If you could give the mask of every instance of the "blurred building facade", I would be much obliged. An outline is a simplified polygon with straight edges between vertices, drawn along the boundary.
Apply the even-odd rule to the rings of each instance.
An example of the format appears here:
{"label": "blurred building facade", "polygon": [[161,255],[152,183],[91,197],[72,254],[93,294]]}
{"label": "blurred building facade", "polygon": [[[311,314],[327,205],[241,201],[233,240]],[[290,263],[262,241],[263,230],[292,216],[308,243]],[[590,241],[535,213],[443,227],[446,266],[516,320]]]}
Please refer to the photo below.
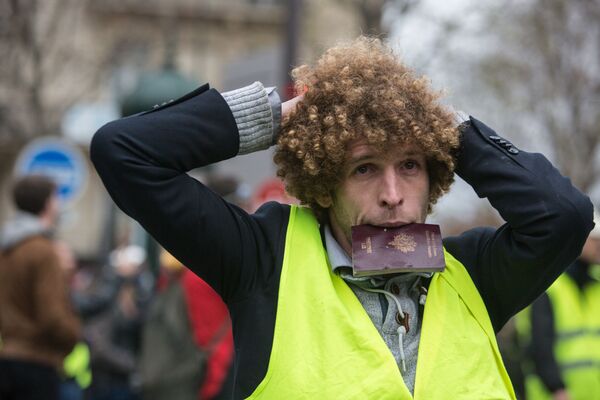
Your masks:
{"label": "blurred building facade", "polygon": [[[0,20],[14,25],[4,30],[0,51],[9,61],[0,73],[0,223],[12,214],[9,197],[15,161],[21,149],[34,138],[42,136],[66,136],[87,156],[89,141],[102,118],[110,119],[111,113],[98,114],[98,109],[119,111],[124,98],[134,90],[140,76],[149,71],[160,71],[168,64],[189,81],[208,82],[218,90],[229,90],[258,80],[270,85],[282,86],[285,78],[283,58],[289,0],[106,0],[101,2],[62,0],[40,2],[13,2],[15,6],[0,6]],[[297,63],[309,61],[336,42],[353,38],[361,32],[359,12],[354,3],[335,0],[306,0],[301,2],[300,27]],[[107,238],[106,225],[111,203],[92,166],[88,165],[88,177],[84,192],[66,210],[59,236],[70,243],[79,257],[91,260],[98,258]],[[252,188],[275,173],[270,150],[219,163],[215,168],[223,172],[236,175]],[[110,235],[113,241],[127,233],[130,228],[121,217]],[[79,106],[94,118],[74,118],[65,127],[65,116]],[[30,43],[19,35],[28,29],[36,35]],[[63,20],[66,10],[77,14]]]}

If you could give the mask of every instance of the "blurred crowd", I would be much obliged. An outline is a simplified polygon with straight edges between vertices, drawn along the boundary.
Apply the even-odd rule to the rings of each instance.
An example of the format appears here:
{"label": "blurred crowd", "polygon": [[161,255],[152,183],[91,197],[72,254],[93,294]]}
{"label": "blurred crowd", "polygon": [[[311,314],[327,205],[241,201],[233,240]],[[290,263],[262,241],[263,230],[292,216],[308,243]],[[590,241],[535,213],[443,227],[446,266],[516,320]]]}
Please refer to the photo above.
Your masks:
{"label": "blurred crowd", "polygon": [[[3,225],[0,242],[0,400],[42,399],[47,400],[158,400],[231,399],[233,340],[228,310],[221,298],[203,281],[165,250],[160,251],[158,273],[151,270],[146,249],[125,239],[111,251],[103,265],[80,265],[69,245],[53,236],[60,212],[55,184],[48,177],[28,176],[18,179],[12,192],[17,214]],[[228,201],[251,212],[267,201],[293,202],[278,180],[265,182],[253,195],[232,176],[210,176],[205,184]]]}
{"label": "blurred crowd", "polygon": [[[160,251],[158,274],[149,269],[146,249],[125,240],[111,251],[105,265],[79,265],[70,245],[52,236],[60,212],[54,184],[48,177],[28,176],[18,180],[14,186],[13,197],[18,213],[3,225],[0,243],[0,400],[50,399],[65,400],[159,400],[230,399],[232,394],[234,344],[228,310],[219,296],[203,281],[165,250]],[[600,394],[600,375],[597,366],[600,362],[600,217],[595,215],[596,226],[589,236],[581,255],[538,300],[510,321],[498,336],[500,349],[519,399],[585,399],[592,393]],[[212,176],[205,183],[221,197],[251,212],[267,201],[293,202],[278,180],[267,181],[251,197],[243,186],[230,176]]]}

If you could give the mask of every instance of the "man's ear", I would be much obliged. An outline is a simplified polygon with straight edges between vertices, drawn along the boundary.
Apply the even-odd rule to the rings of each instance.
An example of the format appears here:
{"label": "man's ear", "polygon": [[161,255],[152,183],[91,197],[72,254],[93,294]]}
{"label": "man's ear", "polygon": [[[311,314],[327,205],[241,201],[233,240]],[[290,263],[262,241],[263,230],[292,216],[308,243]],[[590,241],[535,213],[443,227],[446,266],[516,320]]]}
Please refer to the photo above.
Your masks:
{"label": "man's ear", "polygon": [[316,200],[320,207],[327,209],[331,207],[333,202],[332,199],[333,198],[329,195],[321,195],[316,197]]}

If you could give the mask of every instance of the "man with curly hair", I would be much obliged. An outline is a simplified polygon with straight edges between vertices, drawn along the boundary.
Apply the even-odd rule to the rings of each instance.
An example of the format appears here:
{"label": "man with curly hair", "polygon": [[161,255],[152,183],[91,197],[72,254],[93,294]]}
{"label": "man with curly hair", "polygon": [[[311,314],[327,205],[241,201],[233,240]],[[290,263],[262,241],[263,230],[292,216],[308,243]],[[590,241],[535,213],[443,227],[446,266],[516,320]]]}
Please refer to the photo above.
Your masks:
{"label": "man with curly hair", "polygon": [[[474,117],[458,125],[423,79],[416,77],[388,48],[376,39],[360,38],[353,43],[329,49],[314,66],[301,66],[294,71],[296,86],[303,94],[281,105],[276,92],[257,82],[242,89],[220,94],[206,85],[179,99],[133,117],[109,123],[95,134],[91,148],[92,160],[115,202],[220,294],[230,308],[235,344],[235,398],[268,399],[394,399],[515,398],[500,356],[494,335],[512,315],[535,299],[577,257],[592,225],[592,204],[541,155],[520,151]],[[478,228],[444,240],[446,267],[443,273],[408,273],[362,278],[351,275],[351,226],[363,224],[392,227],[424,222],[434,203],[449,188],[455,172],[469,183],[481,197],[487,197],[507,222],[500,229]],[[188,170],[275,145],[278,174],[305,207],[268,203],[251,215],[230,204],[187,175]]]}

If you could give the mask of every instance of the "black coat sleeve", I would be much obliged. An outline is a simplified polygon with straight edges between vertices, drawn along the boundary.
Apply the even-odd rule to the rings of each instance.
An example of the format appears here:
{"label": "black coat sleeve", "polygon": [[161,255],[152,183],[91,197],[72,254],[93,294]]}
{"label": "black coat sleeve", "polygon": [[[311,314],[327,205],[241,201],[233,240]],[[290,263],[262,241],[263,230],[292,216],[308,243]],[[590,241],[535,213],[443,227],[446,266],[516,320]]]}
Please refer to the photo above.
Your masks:
{"label": "black coat sleeve", "polygon": [[456,173],[471,185],[480,198],[486,197],[507,223],[497,229],[487,228],[476,228],[456,237],[447,238],[444,242],[446,247],[468,270],[484,301],[496,332],[504,325],[509,318],[537,298],[579,254],[590,230],[593,226],[592,215],[593,210],[590,200],[573,186],[568,178],[563,177],[543,155],[519,150],[478,120],[472,118],[462,126],[461,146]]}
{"label": "black coat sleeve", "polygon": [[553,313],[550,301],[547,294],[543,294],[532,304],[531,311],[531,354],[534,364],[536,372],[548,390],[552,392],[565,388],[554,353],[555,331]]}
{"label": "black coat sleeve", "polygon": [[[267,242],[263,229],[256,219],[237,207],[228,203],[186,173],[187,171],[236,156],[239,146],[239,134],[234,118],[226,102],[219,93],[205,85],[180,99],[151,111],[114,121],[101,128],[93,138],[90,151],[92,160],[111,197],[124,212],[136,220],[162,245],[208,283],[228,302],[244,297],[274,268],[273,245]],[[278,226],[278,218],[284,219],[284,212],[272,212],[269,216]]]}

